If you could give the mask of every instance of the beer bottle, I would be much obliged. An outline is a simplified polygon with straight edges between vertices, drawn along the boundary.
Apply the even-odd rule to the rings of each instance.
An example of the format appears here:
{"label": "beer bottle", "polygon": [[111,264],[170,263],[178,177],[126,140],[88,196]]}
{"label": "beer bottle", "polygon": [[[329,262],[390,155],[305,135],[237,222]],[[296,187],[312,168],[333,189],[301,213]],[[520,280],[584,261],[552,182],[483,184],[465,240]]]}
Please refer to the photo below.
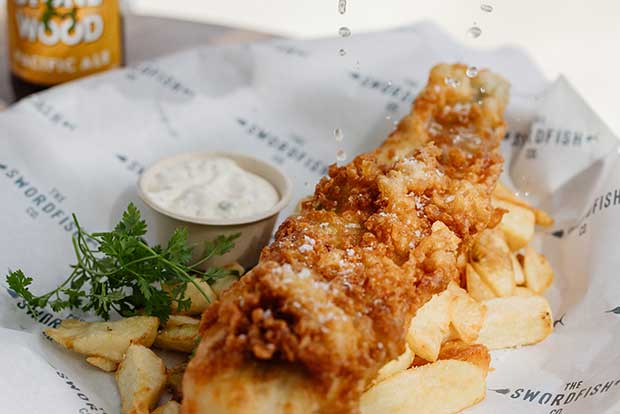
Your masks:
{"label": "beer bottle", "polygon": [[7,0],[8,37],[11,78],[14,93],[17,99],[57,84],[119,66],[123,59],[122,22],[120,12],[119,0]]}

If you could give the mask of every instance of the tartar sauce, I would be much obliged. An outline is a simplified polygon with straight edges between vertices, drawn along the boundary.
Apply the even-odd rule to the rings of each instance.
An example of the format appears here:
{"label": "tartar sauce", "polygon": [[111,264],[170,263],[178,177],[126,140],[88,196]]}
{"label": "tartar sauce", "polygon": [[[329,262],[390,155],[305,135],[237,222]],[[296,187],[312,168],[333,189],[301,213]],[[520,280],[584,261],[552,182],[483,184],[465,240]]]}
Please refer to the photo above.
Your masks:
{"label": "tartar sauce", "polygon": [[147,195],[158,205],[175,213],[194,218],[205,219],[233,219],[249,217],[266,211],[278,203],[279,195],[273,185],[263,178],[243,169],[231,159],[223,157],[211,157],[200,159],[179,160],[179,162],[157,172],[146,191]]}

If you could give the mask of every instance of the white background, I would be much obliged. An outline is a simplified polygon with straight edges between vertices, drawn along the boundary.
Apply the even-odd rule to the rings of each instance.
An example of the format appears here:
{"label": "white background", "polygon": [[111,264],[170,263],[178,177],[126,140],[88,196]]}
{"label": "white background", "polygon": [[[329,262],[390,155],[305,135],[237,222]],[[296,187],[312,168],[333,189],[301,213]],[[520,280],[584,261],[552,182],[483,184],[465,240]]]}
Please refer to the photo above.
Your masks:
{"label": "white background", "polygon": [[[174,0],[134,0],[129,3],[136,12],[174,16],[188,19],[221,23],[257,29],[294,37],[335,36],[340,25],[349,27],[353,34],[365,31],[386,29],[426,19],[436,22],[460,41],[485,48],[506,44],[514,44],[528,51],[551,80],[562,72],[618,135],[620,131],[620,112],[617,101],[620,94],[620,22],[620,1],[612,0],[361,0],[347,0],[347,13],[342,17],[338,12],[338,0]],[[467,38],[466,31],[475,21],[482,30],[482,35],[474,40]],[[484,13],[480,8],[481,3],[493,5],[493,13]]]}
{"label": "white background", "polygon": [[[168,16],[255,29],[292,37],[335,36],[340,26],[348,26],[353,33],[390,28],[426,19],[436,22],[458,39],[470,45],[489,47],[506,44],[514,44],[528,51],[550,79],[563,72],[616,133],[620,133],[620,115],[616,97],[620,95],[619,53],[620,33],[620,2],[615,0],[363,0],[348,0],[347,13],[342,17],[338,12],[338,0],[125,0],[133,12]],[[482,35],[474,40],[467,38],[466,31],[475,21],[482,30]],[[480,4],[493,5],[493,12],[487,13],[481,11]]]}

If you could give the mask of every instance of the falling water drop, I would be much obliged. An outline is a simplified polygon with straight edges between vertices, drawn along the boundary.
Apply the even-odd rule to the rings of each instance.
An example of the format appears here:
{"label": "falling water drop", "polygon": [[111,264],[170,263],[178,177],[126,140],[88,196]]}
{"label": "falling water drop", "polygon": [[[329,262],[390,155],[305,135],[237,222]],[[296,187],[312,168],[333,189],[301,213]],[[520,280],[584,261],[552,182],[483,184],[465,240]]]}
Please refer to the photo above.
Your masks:
{"label": "falling water drop", "polygon": [[467,31],[467,35],[472,38],[477,38],[481,35],[482,31],[479,26],[471,26]]}
{"label": "falling water drop", "polygon": [[340,56],[345,56],[346,54],[346,53],[345,49],[341,49],[343,48],[339,49],[339,52],[338,52]]}
{"label": "falling water drop", "polygon": [[336,128],[334,131],[334,135],[336,142],[340,143],[341,142],[344,140],[344,135],[341,129],[340,128]]}
{"label": "falling water drop", "polygon": [[347,4],[347,0],[339,0],[338,5],[338,10],[340,14],[344,14],[346,11]]}
{"label": "falling water drop", "polygon": [[478,74],[478,68],[475,66],[469,66],[466,71],[466,73],[467,77],[472,78],[476,77]]}
{"label": "falling water drop", "polygon": [[338,32],[341,37],[347,37],[351,36],[351,31],[348,27],[344,27],[344,26],[339,28]]}
{"label": "falling water drop", "polygon": [[482,4],[480,7],[482,11],[489,13],[491,13],[493,10],[493,6],[489,4]]}
{"label": "falling water drop", "polygon": [[458,80],[451,77],[445,77],[444,80],[445,84],[449,86],[454,88],[458,87],[459,83],[459,81]]}
{"label": "falling water drop", "polygon": [[343,149],[339,149],[336,154],[336,158],[338,162],[341,162],[345,160],[346,158],[346,153]]}

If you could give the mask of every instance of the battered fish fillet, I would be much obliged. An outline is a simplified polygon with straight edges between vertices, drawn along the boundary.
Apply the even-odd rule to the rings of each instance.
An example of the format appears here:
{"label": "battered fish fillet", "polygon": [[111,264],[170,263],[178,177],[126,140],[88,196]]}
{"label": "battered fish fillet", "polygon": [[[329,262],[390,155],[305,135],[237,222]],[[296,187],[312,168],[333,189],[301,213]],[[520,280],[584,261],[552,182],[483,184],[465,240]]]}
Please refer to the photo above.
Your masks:
{"label": "battered fish fillet", "polygon": [[443,291],[451,280],[459,280],[464,267],[464,254],[476,234],[498,222],[502,214],[491,207],[490,196],[503,164],[497,149],[505,132],[503,114],[508,98],[508,82],[485,70],[472,79],[466,77],[466,65],[439,65],[432,69],[428,84],[413,104],[412,113],[404,118],[386,141],[375,151],[357,156],[348,166],[333,166],[317,186],[313,197],[303,203],[300,214],[287,219],[277,231],[274,242],[263,250],[259,264],[204,312],[201,324],[202,340],[184,375],[182,414],[205,414],[358,413],[359,399],[381,367],[404,352],[407,328],[417,309],[437,293]]}

